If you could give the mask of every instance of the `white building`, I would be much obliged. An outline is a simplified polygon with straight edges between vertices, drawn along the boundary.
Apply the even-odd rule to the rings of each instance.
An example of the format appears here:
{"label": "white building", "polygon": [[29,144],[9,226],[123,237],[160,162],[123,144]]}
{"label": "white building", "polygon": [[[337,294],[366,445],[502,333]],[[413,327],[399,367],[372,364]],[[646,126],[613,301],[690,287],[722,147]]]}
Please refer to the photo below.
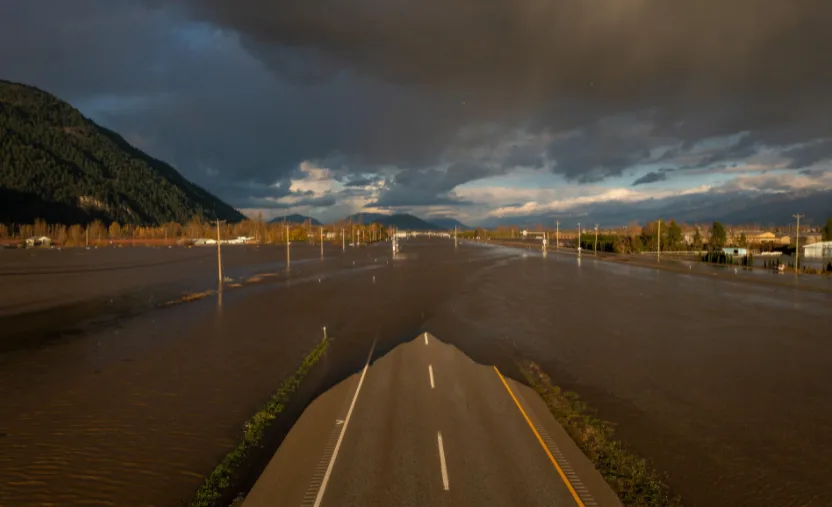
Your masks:
{"label": "white building", "polygon": [[821,241],[823,242],[818,242],[802,247],[804,257],[809,258],[832,258],[832,241]]}

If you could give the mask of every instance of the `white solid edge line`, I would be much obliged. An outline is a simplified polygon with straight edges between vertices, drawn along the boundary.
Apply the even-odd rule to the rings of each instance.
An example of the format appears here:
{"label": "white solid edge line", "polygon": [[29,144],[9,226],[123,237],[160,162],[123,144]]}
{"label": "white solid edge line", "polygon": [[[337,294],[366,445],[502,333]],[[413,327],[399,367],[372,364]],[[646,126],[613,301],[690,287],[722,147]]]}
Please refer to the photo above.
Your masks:
{"label": "white solid edge line", "polygon": [[435,387],[434,382],[434,377],[432,367],[432,365],[429,365],[429,371],[431,388],[433,388]]}
{"label": "white solid edge line", "polygon": [[437,435],[441,471],[444,490],[449,491],[449,482],[446,464],[444,452],[443,441],[441,433],[442,432],[438,432]]}
{"label": "white solid edge line", "polygon": [[375,344],[374,342],[362,373],[352,401],[342,427],[339,437],[337,441],[331,458],[322,481],[313,507],[320,507],[322,500],[338,454],[339,450],[341,444],[348,425],[368,368]]}
{"label": "white solid edge line", "polygon": [[425,345],[428,345],[428,336],[426,331],[424,334],[424,337]]}

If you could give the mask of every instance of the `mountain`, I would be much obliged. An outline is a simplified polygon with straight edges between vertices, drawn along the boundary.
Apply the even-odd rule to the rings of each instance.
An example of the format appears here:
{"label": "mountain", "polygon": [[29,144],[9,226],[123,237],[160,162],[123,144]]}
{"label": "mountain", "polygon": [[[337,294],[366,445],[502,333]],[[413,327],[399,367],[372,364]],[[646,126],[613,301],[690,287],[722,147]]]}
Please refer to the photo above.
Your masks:
{"label": "mountain", "polygon": [[560,220],[560,229],[573,228],[579,223],[584,227],[593,227],[597,222],[602,228],[626,225],[629,221],[636,221],[642,224],[660,218],[687,223],[706,223],[717,221],[729,224],[756,224],[762,226],[783,225],[793,223],[793,213],[803,213],[802,224],[820,224],[832,216],[832,188],[773,193],[765,193],[749,191],[725,192],[706,192],[628,203],[613,201],[597,203],[575,208],[568,212],[555,212],[533,215],[509,216],[491,219],[484,224],[488,227],[511,225],[529,227],[540,224],[546,227],[554,227],[555,221]]}
{"label": "mountain", "polygon": [[277,217],[271,220],[269,223],[283,223],[285,219],[285,221],[293,224],[305,224],[307,220],[311,220],[311,225],[315,226],[319,226],[324,225],[315,218],[298,214],[292,214],[281,217]]}
{"label": "mountain", "polygon": [[440,227],[419,218],[410,214],[398,214],[388,215],[376,213],[360,213],[345,217],[347,221],[351,220],[356,223],[360,221],[364,224],[368,224],[376,222],[386,227],[394,227],[398,229],[411,230],[439,230]]}
{"label": "mountain", "polygon": [[195,216],[239,221],[245,218],[241,213],[200,187],[184,178],[173,167],[146,154],[132,146],[117,134],[92,122],[69,104],[37,88],[0,80],[0,223],[32,223],[36,217],[51,223],[84,223],[97,219],[107,222],[153,225],[170,221],[183,223]]}
{"label": "mountain", "polygon": [[375,221],[386,219],[393,215],[378,213],[356,213],[345,218],[344,221],[351,221],[355,223],[360,222],[366,224],[371,223]]}
{"label": "mountain", "polygon": [[436,225],[439,229],[451,230],[455,228],[455,227],[459,230],[470,230],[470,227],[457,220],[453,218],[444,217],[429,218],[429,223]]}

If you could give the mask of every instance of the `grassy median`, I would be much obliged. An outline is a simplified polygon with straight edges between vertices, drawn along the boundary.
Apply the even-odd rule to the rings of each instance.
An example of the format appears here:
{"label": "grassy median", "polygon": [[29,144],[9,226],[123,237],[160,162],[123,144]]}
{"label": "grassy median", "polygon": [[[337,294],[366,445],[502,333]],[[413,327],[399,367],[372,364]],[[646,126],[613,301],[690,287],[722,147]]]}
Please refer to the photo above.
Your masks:
{"label": "grassy median", "polygon": [[284,409],[290,397],[297,389],[310,370],[320,360],[328,345],[328,340],[324,339],[306,356],[297,370],[287,379],[282,383],[280,387],[270,400],[243,425],[241,439],[235,448],[226,455],[222,461],[206,479],[190,503],[190,507],[211,507],[216,506],[218,501],[228,496],[240,469],[250,455],[252,450],[260,445],[266,431],[271,423]]}
{"label": "grassy median", "polygon": [[657,471],[645,460],[629,450],[614,438],[614,430],[612,424],[597,418],[594,411],[574,393],[565,391],[554,385],[548,375],[535,363],[528,361],[519,364],[522,373],[531,386],[539,393],[557,420],[592,462],[619,497],[626,507],[679,507],[683,505],[680,498],[671,494],[662,474]]}

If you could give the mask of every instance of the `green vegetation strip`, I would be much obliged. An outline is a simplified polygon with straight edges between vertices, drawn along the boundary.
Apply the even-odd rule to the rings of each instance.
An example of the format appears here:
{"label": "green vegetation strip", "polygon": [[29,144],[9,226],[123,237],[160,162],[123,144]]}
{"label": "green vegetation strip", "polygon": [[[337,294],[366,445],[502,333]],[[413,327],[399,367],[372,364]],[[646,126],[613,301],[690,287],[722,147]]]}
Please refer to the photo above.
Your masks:
{"label": "green vegetation strip", "polygon": [[248,421],[243,425],[243,432],[241,440],[233,450],[227,454],[223,460],[206,479],[189,505],[193,507],[212,507],[232,487],[236,472],[241,467],[252,450],[260,445],[265,432],[271,423],[284,409],[290,397],[294,393],[313,366],[317,363],[324,353],[328,345],[328,340],[324,339],[307,355],[300,366],[289,378],[284,381],[278,390],[264,406]]}
{"label": "green vegetation strip", "polygon": [[683,505],[679,497],[672,496],[662,474],[657,471],[644,459],[637,456],[615,439],[612,424],[597,418],[594,411],[573,392],[563,391],[560,387],[553,385],[549,376],[534,362],[526,362],[519,365],[525,378],[544,400],[551,412],[581,449],[590,459],[619,497],[624,505],[630,507],[679,507]]}

